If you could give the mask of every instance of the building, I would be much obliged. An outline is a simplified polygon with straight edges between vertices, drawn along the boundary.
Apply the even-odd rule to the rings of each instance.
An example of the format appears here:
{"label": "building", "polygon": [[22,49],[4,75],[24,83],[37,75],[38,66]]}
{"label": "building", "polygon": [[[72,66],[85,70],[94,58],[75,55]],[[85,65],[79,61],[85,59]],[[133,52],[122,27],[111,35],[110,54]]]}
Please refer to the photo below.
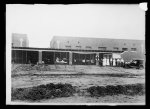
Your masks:
{"label": "building", "polygon": [[12,33],[12,46],[15,47],[29,47],[29,41],[27,35],[28,34],[24,34]]}
{"label": "building", "polygon": [[95,38],[77,37],[66,37],[54,36],[50,43],[50,47],[52,48],[63,49],[74,49],[81,50],[79,49],[86,50],[94,50],[111,51],[124,51],[121,55],[121,56],[125,61],[129,61],[134,58],[140,58],[144,59],[145,57],[145,41],[143,40],[137,40],[119,39],[115,39],[99,38]]}
{"label": "building", "polygon": [[31,63],[36,64],[37,62],[41,63],[43,60],[45,64],[58,64],[77,65],[95,65],[104,66],[105,63],[107,65],[105,66],[110,66],[111,60],[113,59],[114,63],[119,59],[123,58],[125,61],[129,61],[134,58],[143,58],[144,60],[145,54],[144,50],[145,42],[141,40],[134,40],[114,39],[96,38],[92,38],[72,37],[53,37],[53,38],[50,43],[51,48],[43,48],[23,47],[12,47],[12,62],[22,64],[26,64]]}
{"label": "building", "polygon": [[38,61],[40,64],[43,60],[45,64],[60,64],[77,65],[102,65],[100,61],[103,57],[103,56],[107,57],[106,56],[110,57],[111,55],[114,58],[120,58],[120,53],[121,55],[122,51],[114,51],[92,50],[85,50],[79,49],[81,50],[73,49],[63,49],[45,48],[41,48],[23,47],[12,47],[12,61],[13,63],[22,64],[27,64],[29,63],[36,64]]}

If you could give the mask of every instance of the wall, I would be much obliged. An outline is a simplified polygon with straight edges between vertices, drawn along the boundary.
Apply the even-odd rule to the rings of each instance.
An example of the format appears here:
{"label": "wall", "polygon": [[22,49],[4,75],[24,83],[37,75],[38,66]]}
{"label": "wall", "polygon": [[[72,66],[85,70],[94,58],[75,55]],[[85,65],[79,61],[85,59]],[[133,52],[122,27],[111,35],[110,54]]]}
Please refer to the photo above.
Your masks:
{"label": "wall", "polygon": [[[24,34],[12,33],[12,46],[15,47],[29,47],[29,41],[26,34]],[[22,41],[21,42],[21,40],[22,40]]]}
{"label": "wall", "polygon": [[[128,49],[128,53],[123,53],[122,56],[126,61],[131,60],[133,58],[144,58],[145,56],[145,41],[143,40],[136,40],[120,39],[114,39],[98,38],[93,38],[77,37],[64,37],[54,36],[53,39],[52,39],[50,44],[51,48],[56,48],[67,49],[71,48],[69,49],[80,49],[91,50],[89,49],[94,50],[99,50],[98,46],[99,47],[106,47],[106,50],[115,50],[114,47],[117,47],[119,51],[122,51],[122,48],[126,48]],[[136,48],[136,49],[135,53],[134,51],[132,52],[131,48]],[[92,48],[86,48],[86,46],[90,46]],[[81,46],[81,48],[75,47],[77,46]],[[59,44],[57,43],[59,40]],[[70,46],[72,47],[69,47]]]}

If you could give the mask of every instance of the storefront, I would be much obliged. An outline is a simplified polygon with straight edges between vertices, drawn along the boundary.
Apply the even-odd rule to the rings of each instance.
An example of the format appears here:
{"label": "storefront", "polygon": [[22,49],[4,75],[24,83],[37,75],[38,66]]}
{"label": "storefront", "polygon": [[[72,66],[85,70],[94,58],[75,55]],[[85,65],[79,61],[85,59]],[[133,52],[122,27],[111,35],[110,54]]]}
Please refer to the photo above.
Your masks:
{"label": "storefront", "polygon": [[20,50],[12,50],[12,63],[21,64],[30,64],[28,63],[36,64],[38,61],[38,54],[39,56],[38,51],[34,51]]}
{"label": "storefront", "polygon": [[14,47],[12,50],[12,61],[13,63],[22,64],[26,64],[30,63],[34,64],[41,63],[41,62],[49,65],[57,64],[78,65],[90,65],[107,66],[112,66],[114,60],[117,61],[116,59],[121,59],[121,55],[122,51],[112,51],[90,50],[80,50],[68,49],[70,50],[64,49],[60,49],[42,48],[30,48]]}
{"label": "storefront", "polygon": [[96,65],[96,59],[95,61],[96,55],[96,53],[88,53],[84,52],[86,53],[75,53],[71,54],[73,55],[72,61],[73,65]]}

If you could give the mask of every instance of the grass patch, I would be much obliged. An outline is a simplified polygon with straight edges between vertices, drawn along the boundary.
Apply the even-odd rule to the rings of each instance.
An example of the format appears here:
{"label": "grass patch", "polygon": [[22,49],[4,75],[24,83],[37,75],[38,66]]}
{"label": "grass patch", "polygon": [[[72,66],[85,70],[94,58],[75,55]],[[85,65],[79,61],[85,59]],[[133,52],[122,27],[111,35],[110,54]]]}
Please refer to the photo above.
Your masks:
{"label": "grass patch", "polygon": [[112,95],[116,95],[121,94],[134,96],[135,95],[143,95],[145,92],[145,88],[144,84],[130,84],[126,85],[119,85],[115,86],[111,85],[103,86],[93,86],[87,89],[87,92],[90,93],[91,96],[99,96]]}
{"label": "grass patch", "polygon": [[45,99],[60,97],[68,97],[73,95],[75,91],[75,88],[70,84],[56,84],[50,83],[50,84],[35,86],[37,87],[27,88],[22,88],[12,89],[12,100],[26,100],[35,101]]}

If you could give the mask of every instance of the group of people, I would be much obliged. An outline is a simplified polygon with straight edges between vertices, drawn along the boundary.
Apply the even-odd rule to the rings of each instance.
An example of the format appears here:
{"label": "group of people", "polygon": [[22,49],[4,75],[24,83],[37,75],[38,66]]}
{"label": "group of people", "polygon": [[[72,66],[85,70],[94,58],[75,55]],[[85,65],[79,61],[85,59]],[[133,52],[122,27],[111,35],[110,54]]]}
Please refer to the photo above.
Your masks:
{"label": "group of people", "polygon": [[114,58],[109,58],[111,59],[107,58],[104,57],[101,61],[102,61],[102,66],[112,66],[123,67],[124,65],[124,60],[121,58],[116,58],[118,59]]}

